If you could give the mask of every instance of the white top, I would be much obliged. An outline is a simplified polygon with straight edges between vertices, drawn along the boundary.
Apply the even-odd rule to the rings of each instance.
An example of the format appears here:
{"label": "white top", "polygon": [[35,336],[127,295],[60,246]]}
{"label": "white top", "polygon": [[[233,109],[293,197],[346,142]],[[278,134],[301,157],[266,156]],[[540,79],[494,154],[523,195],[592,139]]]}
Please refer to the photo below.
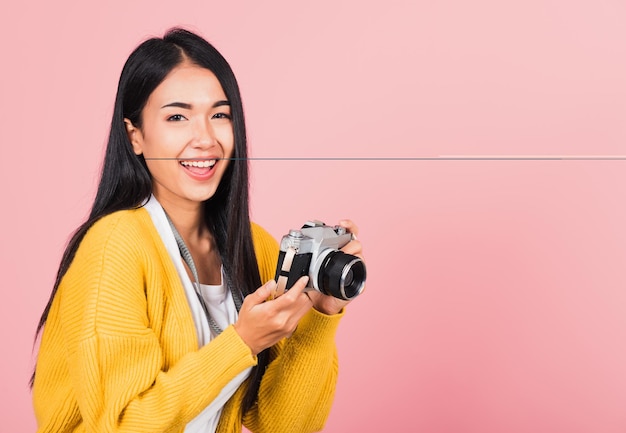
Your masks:
{"label": "white top", "polygon": [[[194,288],[195,282],[192,282],[188,275],[172,230],[162,207],[153,195],[144,206],[150,215],[153,222],[165,245],[183,285],[197,332],[199,348],[203,346],[216,336],[211,330]],[[247,377],[252,368],[248,368],[235,377],[225,386],[217,397],[194,419],[185,428],[185,433],[200,433],[215,432],[217,427],[223,406]],[[224,285],[223,268],[222,269],[222,283],[218,285],[208,285],[200,284],[200,291],[211,316],[220,327],[224,329],[237,320],[238,314],[231,293]]]}

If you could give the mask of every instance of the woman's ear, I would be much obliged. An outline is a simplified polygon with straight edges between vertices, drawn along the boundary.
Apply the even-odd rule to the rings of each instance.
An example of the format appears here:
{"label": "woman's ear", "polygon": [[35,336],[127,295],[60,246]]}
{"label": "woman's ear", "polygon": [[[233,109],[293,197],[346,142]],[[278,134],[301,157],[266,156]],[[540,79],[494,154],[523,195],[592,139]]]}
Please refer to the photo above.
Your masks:
{"label": "woman's ear", "polygon": [[124,122],[128,138],[131,143],[133,150],[136,155],[142,155],[143,151],[142,145],[143,143],[141,130],[133,125],[130,119],[124,118]]}

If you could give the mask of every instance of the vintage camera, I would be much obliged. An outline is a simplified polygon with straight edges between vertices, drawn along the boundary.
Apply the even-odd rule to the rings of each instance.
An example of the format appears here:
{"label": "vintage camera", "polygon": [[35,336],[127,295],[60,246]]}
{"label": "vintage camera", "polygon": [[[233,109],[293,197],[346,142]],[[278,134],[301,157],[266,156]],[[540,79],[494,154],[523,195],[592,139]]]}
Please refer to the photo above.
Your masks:
{"label": "vintage camera", "polygon": [[343,227],[337,226],[331,227],[318,220],[306,222],[300,230],[290,230],[288,234],[282,237],[275,279],[280,292],[285,291],[292,287],[299,278],[305,275],[309,275],[308,289],[314,289],[324,294],[333,296],[340,299],[349,300],[359,295],[363,290],[366,278],[366,271],[365,264],[359,257],[345,253],[339,250],[353,238]]}

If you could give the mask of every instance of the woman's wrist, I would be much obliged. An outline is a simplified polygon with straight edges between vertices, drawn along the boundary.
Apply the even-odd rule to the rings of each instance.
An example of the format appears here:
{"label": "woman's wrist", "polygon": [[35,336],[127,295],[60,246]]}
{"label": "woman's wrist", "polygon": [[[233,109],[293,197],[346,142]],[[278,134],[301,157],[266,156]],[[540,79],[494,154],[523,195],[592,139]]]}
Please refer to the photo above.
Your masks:
{"label": "woman's wrist", "polygon": [[318,312],[322,314],[330,316],[339,314],[343,312],[343,307],[337,308],[328,308],[320,306],[314,306],[314,309]]}

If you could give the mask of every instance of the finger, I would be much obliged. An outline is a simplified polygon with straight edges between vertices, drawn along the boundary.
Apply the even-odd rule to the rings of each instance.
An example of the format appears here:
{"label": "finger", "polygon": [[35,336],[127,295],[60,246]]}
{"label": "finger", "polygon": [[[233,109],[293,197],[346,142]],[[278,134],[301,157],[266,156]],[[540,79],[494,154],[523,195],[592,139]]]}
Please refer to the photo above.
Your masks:
{"label": "finger", "polygon": [[246,302],[252,306],[260,304],[264,302],[269,298],[270,298],[275,291],[276,287],[276,283],[274,280],[270,280],[263,285],[254,292],[244,300],[244,304]]}
{"label": "finger", "polygon": [[303,315],[309,310],[313,307],[314,303],[310,296],[309,295],[310,292],[306,291],[308,292],[304,292],[303,297],[306,301],[301,304],[301,315]]}
{"label": "finger", "polygon": [[309,280],[309,277],[305,275],[299,278],[289,290],[283,296],[292,301],[299,297],[304,291],[306,287]]}
{"label": "finger", "polygon": [[300,294],[298,298],[294,299],[293,305],[294,307],[294,317],[297,318],[296,326],[300,319],[313,307],[314,303],[309,295],[310,291],[305,291]]}
{"label": "finger", "polygon": [[356,240],[352,240],[341,248],[341,251],[347,254],[351,254],[359,257],[362,252],[362,245],[360,241]]}
{"label": "finger", "polygon": [[357,237],[359,231],[358,227],[352,220],[348,219],[344,219],[339,221],[340,226],[345,228],[348,232],[352,233],[354,238],[356,239],[356,235]]}

